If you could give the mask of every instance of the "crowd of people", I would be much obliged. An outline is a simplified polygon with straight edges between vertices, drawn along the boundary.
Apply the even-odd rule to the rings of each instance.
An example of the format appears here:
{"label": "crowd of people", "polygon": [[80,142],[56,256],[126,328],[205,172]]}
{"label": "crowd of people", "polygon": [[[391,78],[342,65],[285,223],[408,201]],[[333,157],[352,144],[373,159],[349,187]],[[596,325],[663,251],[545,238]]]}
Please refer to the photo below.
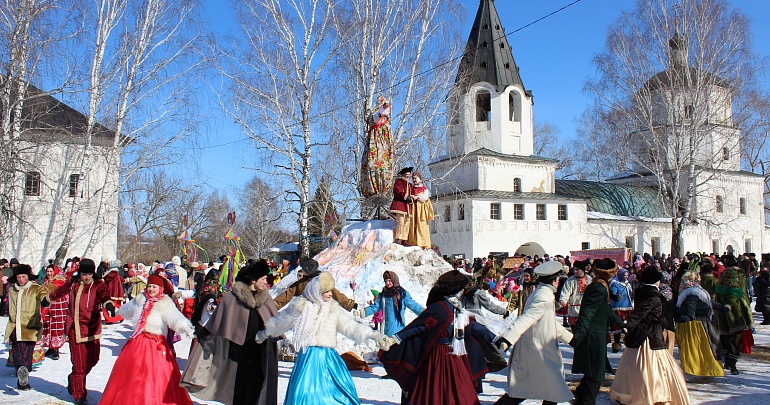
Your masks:
{"label": "crowd of people", "polygon": [[[508,367],[508,386],[497,404],[518,404],[527,399],[542,400],[544,404],[567,402],[592,405],[607,374],[615,374],[609,396],[622,404],[690,403],[683,373],[707,377],[723,377],[725,369],[737,375],[740,354],[751,349],[753,321],[750,305],[756,295],[756,311],[763,313],[763,325],[770,322],[770,262],[759,263],[753,255],[688,253],[683,259],[639,254],[621,264],[605,258],[574,261],[567,257],[524,257],[511,269],[494,257],[452,262],[456,268],[438,277],[423,304],[400,285],[398,272],[388,269],[382,274],[383,286],[374,299],[361,306],[336,288],[334,278],[311,258],[292,259],[279,265],[263,259],[244,263],[231,286],[222,286],[217,266],[178,258],[148,265],[73,258],[60,268],[52,262],[36,274],[29,265],[3,259],[3,314],[9,317],[5,335],[19,390],[30,390],[29,373],[43,356],[58,360],[60,347],[68,343],[72,369],[66,385],[76,404],[87,404],[86,376],[98,362],[102,324],[129,322],[133,330],[115,363],[100,403],[191,404],[190,396],[232,404],[278,404],[278,341],[286,339],[297,354],[284,400],[285,404],[359,404],[358,393],[345,363],[336,350],[338,332],[355,342],[375,342],[388,377],[400,385],[403,404],[478,404],[485,374]],[[583,376],[573,395],[564,379],[564,365],[558,341],[574,347],[572,372]],[[173,344],[184,335],[194,340],[184,371],[179,369]],[[268,289],[288,272],[295,271],[298,280],[272,299]],[[611,368],[607,355],[609,342],[613,352],[623,351],[617,370]],[[674,341],[679,346],[679,363],[673,356]],[[417,317],[407,323],[407,309]]]}

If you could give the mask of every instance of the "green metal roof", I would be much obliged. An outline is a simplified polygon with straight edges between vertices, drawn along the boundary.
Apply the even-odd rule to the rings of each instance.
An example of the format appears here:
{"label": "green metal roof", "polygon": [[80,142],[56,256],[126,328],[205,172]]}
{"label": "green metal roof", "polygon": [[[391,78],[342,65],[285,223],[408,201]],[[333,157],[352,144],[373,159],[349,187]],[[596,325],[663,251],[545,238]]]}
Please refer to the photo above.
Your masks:
{"label": "green metal roof", "polygon": [[578,198],[585,199],[588,211],[598,212],[612,215],[632,217],[646,217],[650,218],[671,217],[666,212],[663,202],[656,189],[650,187],[632,186],[597,182],[574,180],[555,180],[555,193]]}

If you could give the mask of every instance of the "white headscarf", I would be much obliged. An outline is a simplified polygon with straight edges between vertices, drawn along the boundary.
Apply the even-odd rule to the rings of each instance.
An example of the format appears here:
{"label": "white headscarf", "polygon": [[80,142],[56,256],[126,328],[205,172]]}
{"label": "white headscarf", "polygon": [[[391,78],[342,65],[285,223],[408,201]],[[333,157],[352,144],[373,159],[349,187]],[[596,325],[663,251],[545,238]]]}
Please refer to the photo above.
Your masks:
{"label": "white headscarf", "polygon": [[292,337],[291,342],[297,352],[302,352],[308,347],[313,345],[318,331],[322,322],[326,321],[331,309],[330,303],[323,301],[319,277],[315,277],[307,284],[302,296],[308,301],[303,309],[301,314],[296,320],[293,329],[294,333]]}

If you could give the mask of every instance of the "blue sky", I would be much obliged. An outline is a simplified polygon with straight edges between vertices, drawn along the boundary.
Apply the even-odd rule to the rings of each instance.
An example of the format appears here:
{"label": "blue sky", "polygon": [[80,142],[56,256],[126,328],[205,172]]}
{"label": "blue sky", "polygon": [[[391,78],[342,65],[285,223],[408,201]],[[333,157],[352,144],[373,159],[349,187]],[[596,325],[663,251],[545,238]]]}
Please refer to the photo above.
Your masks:
{"label": "blue sky", "polygon": [[[630,0],[583,0],[557,14],[509,36],[510,45],[525,86],[534,92],[535,104],[533,109],[536,119],[553,123],[559,127],[563,138],[572,138],[575,133],[575,120],[590,102],[582,90],[584,82],[596,72],[591,62],[594,55],[603,49],[608,27],[620,14],[623,9],[631,9],[635,3]],[[219,114],[207,128],[200,146],[204,148],[200,166],[200,182],[212,187],[225,190],[231,197],[233,188],[241,186],[255,173],[247,168],[252,165],[256,155],[249,142],[236,142],[245,136]],[[574,1],[572,0],[497,0],[495,4],[507,32],[511,32]],[[752,20],[753,44],[756,53],[770,62],[770,25],[766,22],[770,14],[770,0],[731,0],[732,5],[743,10]],[[225,31],[233,19],[230,3],[219,0],[206,0],[204,16],[210,28],[220,32]],[[461,0],[466,9],[466,15],[461,34],[467,36],[478,6],[479,0]],[[764,88],[770,88],[770,78],[764,77]]]}

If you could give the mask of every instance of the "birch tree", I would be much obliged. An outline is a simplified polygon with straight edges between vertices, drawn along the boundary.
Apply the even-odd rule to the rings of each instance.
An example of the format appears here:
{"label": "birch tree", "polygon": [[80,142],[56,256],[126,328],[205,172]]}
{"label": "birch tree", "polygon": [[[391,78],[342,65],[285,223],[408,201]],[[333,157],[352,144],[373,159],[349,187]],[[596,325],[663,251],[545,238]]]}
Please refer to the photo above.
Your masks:
{"label": "birch tree", "polygon": [[[84,82],[87,123],[83,151],[78,161],[78,169],[83,175],[83,182],[88,184],[92,173],[88,169],[99,160],[106,169],[104,184],[91,194],[73,198],[63,237],[56,254],[57,260],[64,259],[70,247],[82,205],[87,202],[99,220],[89,236],[84,255],[91,255],[96,243],[102,239],[104,226],[118,226],[107,222],[107,218],[117,218],[117,194],[122,184],[148,163],[165,154],[167,147],[188,135],[194,128],[196,121],[190,110],[190,92],[199,62],[196,58],[200,36],[194,20],[197,1],[189,0],[178,2],[167,0],[99,0],[85,22],[92,27],[92,36],[84,39],[88,45],[83,56],[89,60]],[[94,135],[101,122],[112,129],[111,143],[102,148],[94,149]],[[121,163],[121,157],[129,159]]]}
{"label": "birch tree", "polygon": [[297,220],[302,255],[309,255],[308,234],[308,203],[314,152],[317,147],[328,143],[328,135],[319,130],[323,112],[330,106],[330,87],[325,74],[339,47],[335,32],[336,13],[342,0],[295,0],[291,1],[267,0],[246,1],[236,0],[235,4],[239,30],[215,49],[224,82],[219,105],[253,140],[260,155],[258,168],[267,173],[285,187],[284,199],[288,202]]}
{"label": "birch tree", "polygon": [[632,11],[624,12],[608,31],[606,50],[594,57],[599,77],[587,83],[586,88],[595,98],[595,117],[608,131],[596,134],[606,144],[626,145],[631,164],[625,178],[634,184],[649,185],[657,188],[671,220],[672,243],[670,253],[679,257],[682,253],[682,235],[689,223],[714,220],[709,210],[694,211],[694,202],[699,196],[706,200],[707,184],[726,170],[737,170],[735,159],[739,151],[735,114],[747,108],[740,96],[754,87],[759,66],[750,46],[749,19],[739,11],[730,10],[725,0],[640,0]]}

